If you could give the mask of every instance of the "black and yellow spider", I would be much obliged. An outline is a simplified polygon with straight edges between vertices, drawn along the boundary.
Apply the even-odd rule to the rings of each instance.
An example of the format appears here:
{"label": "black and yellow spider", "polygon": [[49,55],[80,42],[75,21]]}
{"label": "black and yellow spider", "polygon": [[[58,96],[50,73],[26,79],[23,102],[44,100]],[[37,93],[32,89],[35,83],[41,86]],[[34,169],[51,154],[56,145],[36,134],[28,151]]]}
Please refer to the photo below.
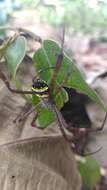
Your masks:
{"label": "black and yellow spider", "polygon": [[[55,65],[53,66],[48,67],[44,68],[38,72],[37,76],[33,77],[32,81],[32,85],[31,90],[25,90],[27,91],[21,90],[13,89],[10,84],[6,77],[2,71],[0,71],[0,77],[4,82],[7,87],[12,93],[25,94],[25,95],[27,94],[32,95],[40,99],[36,105],[30,110],[26,113],[21,116],[23,117],[18,117],[18,121],[20,122],[21,121],[25,118],[33,111],[39,106],[47,106],[50,110],[54,112],[55,117],[58,122],[58,126],[59,126],[62,133],[67,142],[70,142],[71,144],[71,139],[66,135],[65,128],[69,130],[69,126],[68,125],[61,114],[55,103],[54,97],[54,93],[56,93],[56,95],[59,90],[60,92],[61,86],[59,85],[60,86],[56,89],[57,91],[54,92],[55,88],[56,82],[57,77],[61,68],[61,66],[64,56],[63,52],[64,36],[64,32],[63,34],[62,47],[60,52],[58,56],[57,57]],[[51,79],[49,85],[48,84],[45,80],[41,79],[39,76],[41,73],[51,69],[55,70],[54,71]],[[91,129],[88,129],[89,131],[90,132],[102,130],[106,119],[106,116],[105,119],[101,127],[95,130]],[[35,126],[35,122],[38,116],[38,111],[32,121],[31,125],[34,126]],[[67,80],[71,71],[71,70],[68,69],[68,73],[65,75],[64,82]],[[74,126],[70,126],[70,130],[71,128],[74,132],[79,129],[76,129],[72,127]],[[20,143],[23,141],[19,141]],[[12,143],[9,144],[13,144],[13,141]],[[14,142],[17,143],[17,142],[18,141]],[[63,86],[63,81],[62,84]]]}

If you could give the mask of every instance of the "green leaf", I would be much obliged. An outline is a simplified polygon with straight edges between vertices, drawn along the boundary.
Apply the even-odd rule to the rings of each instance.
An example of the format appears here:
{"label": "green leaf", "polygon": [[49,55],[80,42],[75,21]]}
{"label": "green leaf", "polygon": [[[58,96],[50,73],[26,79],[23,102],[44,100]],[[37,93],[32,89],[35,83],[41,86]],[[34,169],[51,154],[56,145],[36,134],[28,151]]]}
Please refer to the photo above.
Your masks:
{"label": "green leaf", "polygon": [[71,74],[72,75],[69,75],[68,79],[65,85],[65,86],[70,88],[70,87],[75,89],[80,92],[85,94],[91,99],[97,103],[104,111],[107,111],[107,109],[99,96],[95,91],[96,90],[94,90],[87,84],[78,68],[77,69],[76,64],[75,62],[71,62],[71,61],[66,55],[65,59],[67,63],[71,64],[72,69]]}
{"label": "green leaf", "polygon": [[26,49],[26,41],[24,37],[23,36],[19,36],[10,46],[8,46],[6,50],[4,55],[7,62],[8,67],[9,71],[13,78],[15,78],[17,70],[25,55]]}
{"label": "green leaf", "polygon": [[[58,74],[56,83],[59,85],[61,85],[63,81],[65,81],[63,86],[70,88],[73,88],[82,93],[83,93],[88,96],[100,106],[105,111],[107,111],[107,109],[100,98],[94,90],[87,84],[77,66],[76,65],[75,61],[70,59],[66,54],[64,54],[64,58],[62,62],[60,70]],[[37,50],[34,55],[33,58],[34,64],[37,72],[45,69],[45,72],[41,72],[40,75],[41,78],[48,82],[49,85],[52,75],[54,71],[54,69],[50,69],[46,70],[46,68],[52,67],[55,66],[58,54],[59,54],[61,50],[59,46],[55,41],[49,40],[44,40],[43,47]]]}
{"label": "green leaf", "polygon": [[32,95],[32,101],[33,105],[37,105],[40,101],[40,98],[35,95]]}
{"label": "green leaf", "polygon": [[64,102],[65,104],[68,100],[68,94],[64,88],[61,88],[60,90],[56,95],[54,99],[56,106],[60,109],[64,106]]}
{"label": "green leaf", "polygon": [[[49,67],[54,66],[55,66],[56,61],[58,53],[60,53],[60,49],[58,45],[57,46],[56,42],[49,40],[44,40],[43,45],[43,47],[37,50],[34,55],[33,58],[34,63],[36,70],[37,71],[42,70]],[[51,78],[53,71],[54,73],[54,68],[53,70],[51,69],[47,70],[45,71],[47,72],[41,72],[41,74],[40,74],[43,79],[47,81],[50,81],[50,77]]]}
{"label": "green leaf", "polygon": [[41,110],[40,110],[39,114],[37,118],[37,126],[39,126],[41,128],[45,128],[55,120],[55,118],[54,113],[46,108],[45,108]]}
{"label": "green leaf", "polygon": [[91,189],[92,188],[93,188],[100,179],[101,175],[100,172],[100,168],[97,162],[96,161],[96,160],[89,156],[89,157],[82,158],[85,159],[84,162],[80,161],[78,163],[78,168],[82,178],[83,182],[83,184],[87,187]]}

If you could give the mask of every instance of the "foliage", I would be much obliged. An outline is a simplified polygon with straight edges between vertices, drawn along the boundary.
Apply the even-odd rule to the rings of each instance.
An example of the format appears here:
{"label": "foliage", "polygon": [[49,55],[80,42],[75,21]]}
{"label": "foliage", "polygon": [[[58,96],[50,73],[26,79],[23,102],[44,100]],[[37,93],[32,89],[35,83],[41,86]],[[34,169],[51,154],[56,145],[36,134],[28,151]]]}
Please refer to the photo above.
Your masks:
{"label": "foliage", "polygon": [[87,157],[79,159],[77,163],[78,163],[78,168],[80,173],[82,177],[83,184],[87,187],[91,189],[93,189],[93,188],[100,179],[101,177],[100,168],[96,160],[90,156],[87,156]]}
{"label": "foliage", "polygon": [[[52,97],[56,107],[60,110],[61,107],[63,107],[64,103],[68,101],[68,95],[64,88],[62,87],[67,87],[76,89],[76,90],[85,94],[88,96],[99,105],[102,109],[106,111],[105,105],[102,102],[100,98],[96,93],[85,81],[81,73],[77,67],[75,61],[70,59],[66,54],[67,53],[63,53],[63,60],[59,71],[57,74],[57,76],[54,81],[54,85],[52,85],[52,81],[55,71],[53,65],[55,68],[58,56],[61,52],[61,49],[57,42],[50,40],[45,40],[41,43],[41,47],[38,50],[34,52],[33,59],[32,57],[34,67],[36,71],[39,75],[39,77],[47,82],[51,90],[53,96]],[[7,40],[9,41],[3,43],[0,47],[0,58],[4,58],[6,60],[8,71],[12,78],[16,83],[16,75],[20,65],[26,53],[26,40],[24,37],[20,36],[16,36],[12,39]],[[100,178],[100,174],[99,167],[95,160],[93,158],[87,157],[84,163],[82,162],[78,162],[78,167],[85,185],[92,188]],[[55,120],[55,116],[54,112],[52,112],[48,106],[48,104],[46,108],[43,104],[40,104],[42,100],[40,98],[33,94],[31,98],[32,98],[32,105],[36,105],[37,119],[36,123],[38,127],[42,128],[46,128],[47,127]],[[52,67],[53,69],[48,69]]]}
{"label": "foliage", "polygon": [[[70,59],[65,53],[64,56],[60,70],[57,77],[56,86],[57,89],[55,90],[56,92],[59,87],[59,85],[62,85],[69,88],[73,88],[80,92],[85,94],[87,95],[93,100],[97,103],[104,108],[104,106],[98,96],[95,92],[95,91],[91,89],[85,81],[82,75],[76,65],[75,61]],[[35,53],[33,59],[35,64],[34,65],[36,69],[36,71],[38,71],[44,68],[47,68],[51,66],[55,66],[56,61],[57,57],[61,50],[58,44],[54,41],[48,40],[44,40],[42,48],[38,49]],[[40,74],[41,78],[43,79],[49,83],[54,71],[55,70],[46,70],[48,71],[42,72]],[[64,104],[66,99],[64,98],[63,97]],[[47,58],[48,56],[48,60]],[[58,87],[57,85],[58,83]]]}
{"label": "foliage", "polygon": [[24,37],[22,36],[18,37],[14,42],[14,43],[11,44],[6,48],[4,56],[6,60],[8,68],[8,69],[10,73],[13,77],[15,80],[16,72],[18,67],[22,61],[25,55],[26,49],[26,41]]}
{"label": "foliage", "polygon": [[52,112],[50,112],[50,110],[46,108],[43,109],[39,111],[41,112],[38,113],[37,122],[37,126],[41,128],[45,128],[46,127],[54,121],[54,113]]}
{"label": "foliage", "polygon": [[[54,74],[54,69],[45,69],[47,68],[55,66],[57,58],[61,51],[61,49],[59,45],[54,41],[50,40],[44,40],[42,45],[34,54],[33,58],[34,66],[36,70],[39,74],[41,79],[45,80],[48,84],[50,87],[52,94],[53,100],[59,110],[62,106],[63,108],[64,103],[68,101],[68,95],[63,86],[76,89],[78,91],[87,95],[100,106],[102,107],[102,109],[106,111],[106,109],[100,98],[96,93],[85,81],[82,75],[76,65],[75,61],[70,59],[64,52],[64,54],[63,61],[62,61],[60,69],[54,82],[55,84],[56,85],[52,86],[52,82],[51,80]],[[3,55],[7,63],[8,70],[13,78],[16,82],[16,73],[25,55],[26,49],[26,39],[21,36],[17,36],[19,37],[15,37],[15,39],[11,40],[6,44],[2,45],[1,52],[2,57]],[[45,126],[43,120],[44,120],[45,114],[43,107],[39,106],[41,100],[36,95],[32,95],[32,104],[37,106],[36,110],[39,114],[38,115],[39,127],[46,127],[51,123],[53,122],[53,116],[55,120],[55,118],[52,113],[52,112],[49,108],[47,112],[47,115],[51,117],[47,117],[47,121],[45,122]],[[43,71],[39,73],[40,69],[41,70]]]}

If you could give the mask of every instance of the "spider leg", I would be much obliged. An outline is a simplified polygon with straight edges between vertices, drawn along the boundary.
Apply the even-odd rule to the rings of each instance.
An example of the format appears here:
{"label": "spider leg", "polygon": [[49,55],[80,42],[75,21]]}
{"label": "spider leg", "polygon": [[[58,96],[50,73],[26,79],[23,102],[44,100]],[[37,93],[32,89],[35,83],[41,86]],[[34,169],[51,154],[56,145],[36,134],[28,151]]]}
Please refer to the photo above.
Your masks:
{"label": "spider leg", "polygon": [[[98,128],[94,130],[95,129],[90,129],[89,133],[90,132],[97,132],[103,130],[105,123],[107,119],[107,112],[106,112],[103,122],[101,126],[101,127]],[[98,152],[103,148],[101,147],[99,148],[95,151],[88,153],[82,153],[82,156],[88,156],[94,154]]]}
{"label": "spider leg", "polygon": [[96,131],[100,131],[103,130],[105,123],[107,119],[107,112],[106,112],[103,122],[100,128],[97,128]]}
{"label": "spider leg", "polygon": [[98,149],[92,152],[86,153],[84,153],[84,150],[81,154],[81,156],[89,156],[94,154],[100,151],[103,147],[99,147]]}
{"label": "spider leg", "polygon": [[59,124],[58,127],[59,125],[60,131],[61,131],[63,136],[67,142],[71,143],[72,141],[72,139],[68,137],[64,129],[64,127],[67,128],[68,126],[66,122],[60,112],[56,107],[55,105],[52,105],[52,109],[53,109],[56,116],[56,118]]}
{"label": "spider leg", "polygon": [[17,122],[21,122],[25,119],[34,111],[35,111],[36,107],[35,105],[35,107],[31,107],[31,109],[23,114],[22,114],[18,116],[17,117],[13,122],[16,123]]}
{"label": "spider leg", "polygon": [[36,119],[37,121],[38,113],[36,113],[33,118],[32,123],[31,121],[31,126],[34,127],[41,129],[42,128],[37,127],[37,125],[35,123]]}
{"label": "spider leg", "polygon": [[89,131],[82,129],[83,130],[76,128],[78,129],[74,131],[73,134],[74,135],[72,141],[73,142],[75,146],[73,147],[73,151],[77,154],[81,155],[82,156],[88,156],[94,154],[98,152],[103,148],[101,147],[100,146],[97,150],[90,152],[85,153],[86,151],[85,152],[87,145],[88,140],[87,142],[87,140],[89,135]]}
{"label": "spider leg", "polygon": [[100,127],[95,129],[86,129],[90,131],[88,132],[98,132],[102,130],[103,130],[105,124],[107,119],[107,111],[104,118],[104,119]]}
{"label": "spider leg", "polygon": [[[105,124],[107,119],[107,111],[104,118],[104,119],[100,127],[95,129],[89,128],[80,128],[79,130],[85,132],[83,131],[91,132],[89,133],[94,132],[98,132],[102,130],[103,130]],[[71,124],[67,126],[67,129],[72,132],[75,133],[77,133],[78,132],[78,128],[73,127],[72,123],[69,123]]]}

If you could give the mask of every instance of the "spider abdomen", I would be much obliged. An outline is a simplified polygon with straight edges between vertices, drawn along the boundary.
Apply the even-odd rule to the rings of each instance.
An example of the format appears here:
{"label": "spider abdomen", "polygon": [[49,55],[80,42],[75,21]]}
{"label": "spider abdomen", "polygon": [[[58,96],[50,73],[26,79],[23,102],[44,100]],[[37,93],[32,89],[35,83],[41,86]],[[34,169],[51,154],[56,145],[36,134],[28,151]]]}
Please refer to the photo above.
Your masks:
{"label": "spider abdomen", "polygon": [[47,82],[41,79],[37,79],[33,81],[32,90],[37,96],[43,98],[47,98],[49,95],[49,88],[47,83],[45,83]]}

